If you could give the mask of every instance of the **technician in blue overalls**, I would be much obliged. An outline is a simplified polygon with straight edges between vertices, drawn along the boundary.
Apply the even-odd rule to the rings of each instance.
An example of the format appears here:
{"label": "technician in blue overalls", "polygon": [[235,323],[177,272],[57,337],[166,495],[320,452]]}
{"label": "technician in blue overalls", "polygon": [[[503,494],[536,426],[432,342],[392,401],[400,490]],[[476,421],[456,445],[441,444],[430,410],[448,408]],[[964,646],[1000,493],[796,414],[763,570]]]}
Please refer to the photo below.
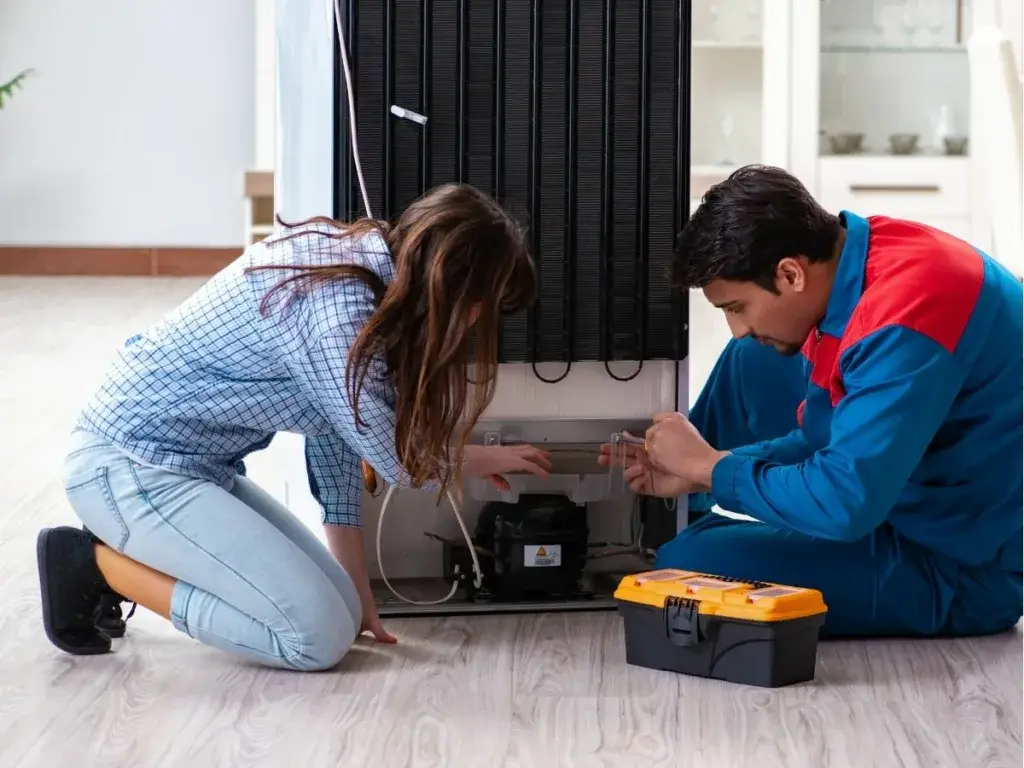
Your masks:
{"label": "technician in blue overalls", "polygon": [[[110,652],[112,635],[124,633],[118,601],[141,604],[196,640],[259,663],[303,671],[335,666],[361,630],[393,643],[377,616],[363,554],[360,509],[366,465],[389,482],[441,490],[463,476],[499,479],[508,470],[546,474],[548,454],[530,446],[459,447],[463,422],[475,423],[493,395],[500,316],[531,304],[536,292],[536,273],[520,227],[493,201],[470,186],[450,185],[434,190],[412,204],[392,225],[364,219],[349,225],[318,218],[286,229],[270,240],[252,247],[168,316],[120,349],[106,378],[79,415],[65,464],[65,488],[70,504],[89,531],[65,527],[43,530],[37,543],[44,627],[51,642],[65,652],[82,655]],[[328,548],[280,503],[237,471],[244,456],[267,446],[279,430],[304,434],[311,485],[321,503]],[[469,371],[471,332],[475,341],[474,371]]]}
{"label": "technician in blue overalls", "polygon": [[[710,190],[680,236],[674,279],[681,288],[702,287],[707,298],[725,312],[736,340],[727,347],[688,420],[677,414],[660,414],[626,473],[635,490],[660,497],[693,492],[691,525],[659,551],[656,565],[820,589],[829,608],[825,632],[834,635],[967,635],[999,632],[1015,625],[1022,616],[1022,469],[1024,462],[1022,284],[989,256],[942,232],[908,221],[825,212],[796,179],[779,169],[747,166]],[[760,521],[739,521],[705,511],[713,504]]]}

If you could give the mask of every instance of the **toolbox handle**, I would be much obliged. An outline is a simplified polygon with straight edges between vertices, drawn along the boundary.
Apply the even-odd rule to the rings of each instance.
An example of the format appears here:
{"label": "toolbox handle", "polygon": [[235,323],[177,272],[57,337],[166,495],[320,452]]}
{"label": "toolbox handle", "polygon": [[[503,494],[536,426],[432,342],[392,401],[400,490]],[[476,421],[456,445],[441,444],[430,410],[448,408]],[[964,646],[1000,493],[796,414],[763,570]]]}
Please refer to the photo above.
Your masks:
{"label": "toolbox handle", "polygon": [[704,639],[700,636],[698,601],[689,599],[677,599],[667,599],[664,610],[666,636],[672,644],[681,647],[692,647],[697,645]]}

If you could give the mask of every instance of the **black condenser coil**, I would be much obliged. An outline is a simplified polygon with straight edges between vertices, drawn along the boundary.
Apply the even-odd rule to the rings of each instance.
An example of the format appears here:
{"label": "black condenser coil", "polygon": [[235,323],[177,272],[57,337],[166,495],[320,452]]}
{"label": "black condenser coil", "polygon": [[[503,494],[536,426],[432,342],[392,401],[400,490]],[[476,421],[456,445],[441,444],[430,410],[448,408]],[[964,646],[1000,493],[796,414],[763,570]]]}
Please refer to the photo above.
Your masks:
{"label": "black condenser coil", "polygon": [[[500,352],[502,362],[553,362],[682,359],[687,353],[686,298],[670,287],[669,274],[674,238],[689,212],[689,144],[690,0],[345,0],[342,11],[356,102],[360,158],[374,215],[390,219],[428,188],[451,181],[467,182],[495,196],[528,225],[541,280],[541,296],[533,310],[504,322]],[[335,217],[349,220],[363,213],[347,128],[347,105],[343,69],[336,53],[336,156]]]}

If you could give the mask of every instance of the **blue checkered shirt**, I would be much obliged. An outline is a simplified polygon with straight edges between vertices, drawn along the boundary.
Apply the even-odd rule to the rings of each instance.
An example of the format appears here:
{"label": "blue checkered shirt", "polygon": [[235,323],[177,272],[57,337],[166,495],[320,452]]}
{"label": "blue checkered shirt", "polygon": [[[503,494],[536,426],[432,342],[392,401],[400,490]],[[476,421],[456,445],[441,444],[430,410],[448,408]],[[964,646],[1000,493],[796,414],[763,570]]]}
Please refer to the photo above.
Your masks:
{"label": "blue checkered shirt", "polygon": [[253,246],[155,326],[129,340],[117,355],[110,371],[79,417],[77,426],[104,437],[139,462],[231,488],[239,462],[249,453],[266,447],[278,431],[306,435],[306,461],[311,489],[322,506],[325,524],[360,526],[361,477],[360,458],[364,458],[390,483],[408,484],[394,453],[394,397],[380,360],[370,370],[360,396],[360,420],[366,425],[358,429],[344,380],[349,347],[374,310],[371,291],[352,280],[320,285],[306,292],[290,288],[278,294],[265,318],[260,312],[260,303],[274,284],[294,272],[273,270],[245,274],[246,267],[268,264],[323,264],[349,261],[367,266],[388,283],[393,277],[393,265],[385,242],[375,233],[355,243],[313,236]]}

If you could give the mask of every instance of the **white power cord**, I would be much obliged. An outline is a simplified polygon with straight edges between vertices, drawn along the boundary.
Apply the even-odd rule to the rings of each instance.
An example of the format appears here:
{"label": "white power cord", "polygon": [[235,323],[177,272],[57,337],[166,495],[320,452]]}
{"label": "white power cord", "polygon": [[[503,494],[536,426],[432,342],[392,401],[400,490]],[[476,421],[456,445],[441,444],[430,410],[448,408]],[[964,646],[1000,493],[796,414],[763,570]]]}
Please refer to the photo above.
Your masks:
{"label": "white power cord", "polygon": [[349,117],[349,134],[352,153],[367,219],[373,219],[368,193],[363,175],[358,147],[357,126],[355,107],[355,97],[348,57],[347,43],[342,21],[341,0],[334,0],[334,13],[347,94],[347,98]]}
{"label": "white power cord", "polygon": [[[381,545],[383,521],[392,497],[398,486],[390,485],[385,495],[379,513],[376,537],[376,555],[382,578],[385,584],[394,596],[405,603],[417,605],[438,605],[446,602],[454,596],[459,587],[459,568],[455,565],[455,578],[450,591],[445,597],[430,601],[418,601],[402,595],[392,586],[383,569]],[[474,545],[454,498],[453,494],[449,491],[446,495],[467,544],[473,565],[474,575],[474,585],[478,590],[482,585],[482,572]]]}
{"label": "white power cord", "polygon": [[[348,133],[359,185],[367,218],[373,218],[368,194],[362,170],[358,146],[354,88],[350,69],[345,32],[343,26],[340,0],[334,0],[334,14],[347,95],[349,119]],[[392,485],[387,490],[379,513],[376,536],[376,552],[378,565],[384,583],[394,596],[403,602],[416,605],[437,605],[449,601],[459,589],[459,573],[456,565],[455,578],[451,590],[444,598],[431,601],[418,601],[403,596],[392,586],[385,573],[381,556],[381,535],[384,517],[396,487]],[[482,572],[474,545],[453,495],[449,490],[447,497],[466,542],[472,561],[474,573],[474,585],[478,590],[482,585]]]}

